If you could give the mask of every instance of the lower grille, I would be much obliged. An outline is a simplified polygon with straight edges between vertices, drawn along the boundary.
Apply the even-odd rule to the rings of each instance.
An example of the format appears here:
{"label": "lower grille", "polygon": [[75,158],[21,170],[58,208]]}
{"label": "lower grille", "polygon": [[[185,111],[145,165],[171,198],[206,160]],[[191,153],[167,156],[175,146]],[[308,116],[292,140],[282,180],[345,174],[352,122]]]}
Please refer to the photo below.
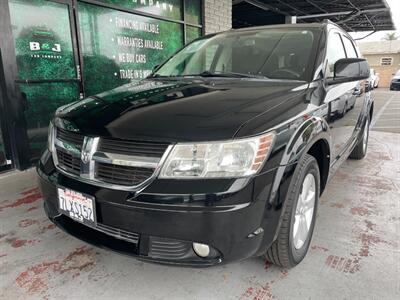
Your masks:
{"label": "lower grille", "polygon": [[114,184],[129,186],[137,185],[140,184],[152,176],[155,170],[153,169],[136,167],[116,165],[112,164],[102,163],[97,162],[95,170],[95,178],[104,182]]}
{"label": "lower grille", "polygon": [[104,233],[112,236],[116,238],[137,244],[139,241],[139,234],[123,230],[109,226],[102,224],[98,223],[96,227],[96,229]]}
{"label": "lower grille", "polygon": [[150,237],[150,245],[149,256],[153,258],[172,259],[181,259],[185,257],[191,253],[191,243],[175,240],[163,238],[154,237]]}
{"label": "lower grille", "polygon": [[68,153],[61,150],[57,149],[57,152],[58,166],[66,171],[75,175],[79,175],[80,173],[80,158],[77,158]]}

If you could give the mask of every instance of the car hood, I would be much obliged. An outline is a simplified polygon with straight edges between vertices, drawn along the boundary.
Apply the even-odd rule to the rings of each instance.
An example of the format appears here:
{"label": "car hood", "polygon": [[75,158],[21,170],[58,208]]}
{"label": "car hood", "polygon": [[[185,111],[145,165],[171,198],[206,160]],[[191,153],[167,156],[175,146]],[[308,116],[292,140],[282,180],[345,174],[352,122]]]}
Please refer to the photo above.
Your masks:
{"label": "car hood", "polygon": [[392,76],[392,80],[396,80],[400,79],[400,75],[397,75],[393,77]]}
{"label": "car hood", "polygon": [[271,112],[271,119],[275,118],[274,109],[306,90],[308,85],[301,81],[291,81],[244,79],[224,79],[186,79],[182,80],[150,79],[134,82],[72,104],[58,110],[56,117],[59,126],[91,136],[100,136],[136,140],[165,141],[173,142],[221,140],[233,138],[241,126],[260,115],[266,116],[266,112]]}

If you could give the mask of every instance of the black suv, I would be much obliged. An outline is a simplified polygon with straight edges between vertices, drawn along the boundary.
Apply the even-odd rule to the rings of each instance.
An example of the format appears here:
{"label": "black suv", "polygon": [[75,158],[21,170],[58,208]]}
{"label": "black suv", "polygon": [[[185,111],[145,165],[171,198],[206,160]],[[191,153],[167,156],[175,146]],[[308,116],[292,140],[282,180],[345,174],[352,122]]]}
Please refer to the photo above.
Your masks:
{"label": "black suv", "polygon": [[141,259],[180,265],[205,266],[262,255],[275,264],[286,267],[296,266],[305,256],[312,236],[319,198],[332,175],[347,158],[361,159],[366,155],[370,120],[373,112],[373,100],[364,82],[369,76],[369,66],[361,57],[350,35],[333,23],[284,25],[233,30],[200,38],[190,43],[161,65],[146,79],[131,83],[58,109],[50,125],[48,148],[44,152],[37,168],[45,201],[45,210],[51,221],[67,232],[92,244],[135,256]]}

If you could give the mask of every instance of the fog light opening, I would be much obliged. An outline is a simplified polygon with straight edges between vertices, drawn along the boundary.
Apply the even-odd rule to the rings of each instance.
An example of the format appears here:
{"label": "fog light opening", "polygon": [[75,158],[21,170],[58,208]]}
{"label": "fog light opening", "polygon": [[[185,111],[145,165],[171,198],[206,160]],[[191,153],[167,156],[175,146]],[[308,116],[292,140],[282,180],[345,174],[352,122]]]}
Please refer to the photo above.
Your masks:
{"label": "fog light opening", "polygon": [[193,249],[196,254],[200,257],[206,258],[205,257],[209,256],[210,252],[210,247],[208,245],[199,243],[193,243]]}

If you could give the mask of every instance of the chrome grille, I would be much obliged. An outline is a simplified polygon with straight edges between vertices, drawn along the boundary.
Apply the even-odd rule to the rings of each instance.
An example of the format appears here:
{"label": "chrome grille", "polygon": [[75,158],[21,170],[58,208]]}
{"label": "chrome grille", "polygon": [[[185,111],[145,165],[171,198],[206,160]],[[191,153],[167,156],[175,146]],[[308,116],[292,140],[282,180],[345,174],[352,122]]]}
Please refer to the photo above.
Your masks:
{"label": "chrome grille", "polygon": [[75,175],[79,175],[80,173],[80,159],[73,156],[65,151],[57,149],[58,165],[58,166],[62,168],[66,171],[70,173]]}
{"label": "chrome grille", "polygon": [[67,131],[60,128],[57,128],[57,134],[56,136],[58,140],[72,144],[76,146],[77,148],[81,149],[84,140],[84,136],[76,133]]}
{"label": "chrome grille", "polygon": [[165,143],[151,142],[141,142],[120,140],[118,139],[102,138],[100,141],[98,151],[102,152],[106,152],[126,155],[152,157],[162,157],[169,145]]}
{"label": "chrome grille", "polygon": [[104,163],[97,162],[95,168],[95,178],[111,184],[119,184],[128,186],[137,185],[141,183],[150,177],[151,177],[155,170],[150,168],[145,168],[126,166]]}
{"label": "chrome grille", "polygon": [[53,159],[57,168],[66,175],[70,175],[84,182],[99,186],[116,189],[132,191],[139,188],[156,176],[160,166],[167,156],[172,147],[166,143],[134,141],[128,141],[116,139],[83,136],[75,132],[71,132],[57,127],[53,133],[54,143]]}

